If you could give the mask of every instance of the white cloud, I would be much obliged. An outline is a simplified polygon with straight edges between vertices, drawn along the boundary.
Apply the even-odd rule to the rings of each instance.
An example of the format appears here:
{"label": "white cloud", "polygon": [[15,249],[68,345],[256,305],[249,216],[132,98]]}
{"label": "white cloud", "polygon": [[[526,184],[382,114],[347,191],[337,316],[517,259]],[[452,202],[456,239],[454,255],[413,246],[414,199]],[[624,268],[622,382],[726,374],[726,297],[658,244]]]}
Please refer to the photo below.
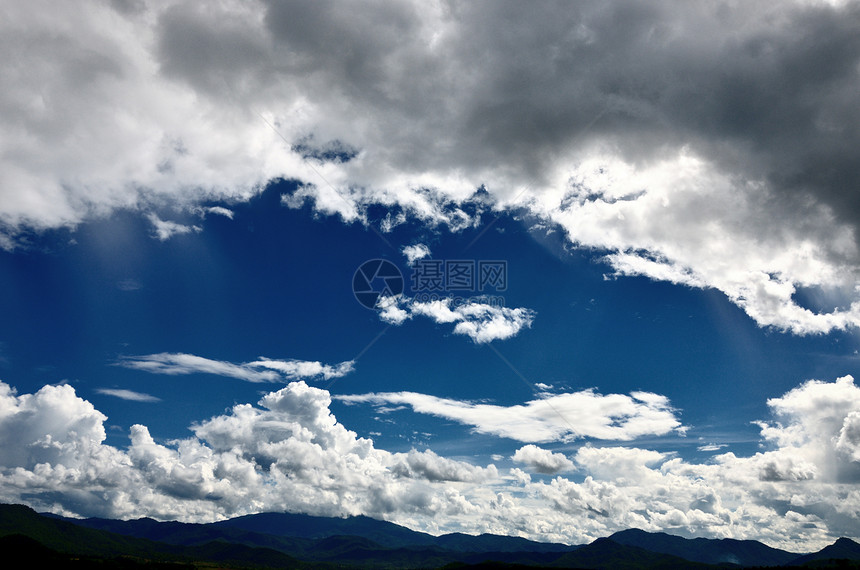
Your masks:
{"label": "white cloud", "polygon": [[529,444],[518,449],[512,457],[513,461],[527,465],[533,470],[538,473],[545,474],[555,474],[564,471],[569,471],[574,469],[574,463],[561,453],[554,453],[548,450]]}
{"label": "white cloud", "polygon": [[628,441],[644,435],[663,435],[683,429],[668,401],[663,397],[646,400],[619,394],[602,395],[592,390],[551,395],[519,405],[507,406],[462,401],[411,392],[377,393],[336,396],[339,400],[349,403],[369,403],[377,406],[409,404],[415,412],[446,418],[472,427],[476,432],[496,435],[523,442],[542,442],[569,441],[582,438]]}
{"label": "white cloud", "polygon": [[[577,184],[616,196],[628,194],[637,188],[647,188],[647,192],[629,200],[569,201],[563,208],[549,202],[539,205],[546,217],[560,224],[574,242],[612,252],[603,259],[613,267],[615,276],[639,275],[690,287],[719,289],[759,324],[800,334],[823,333],[860,323],[860,302],[851,302],[856,282],[856,266],[830,262],[828,256],[850,259],[859,254],[848,227],[838,223],[826,209],[809,209],[800,223],[816,230],[819,243],[805,233],[795,234],[776,223],[766,231],[760,224],[774,214],[774,203],[735,186],[736,180],[701,158],[684,153],[642,171],[627,164],[596,159],[579,167]],[[848,308],[818,313],[799,306],[794,297],[798,286],[837,288],[849,293],[842,301]]]}
{"label": "white cloud", "polygon": [[511,308],[468,300],[462,303],[457,303],[454,298],[449,297],[430,301],[420,301],[410,298],[399,296],[395,298],[380,298],[378,305],[380,310],[380,318],[389,324],[400,325],[416,315],[427,317],[440,324],[456,323],[453,330],[454,334],[461,334],[469,337],[475,342],[480,344],[514,337],[524,328],[530,327],[535,317],[535,311],[525,308]]}
{"label": "white cloud", "polygon": [[860,463],[858,457],[857,419],[860,414],[860,390],[850,375],[833,382],[810,381],[790,391],[781,397],[768,400],[768,405],[773,411],[778,421],[774,423],[760,423],[763,438],[778,448],[774,451],[762,454],[762,468],[765,478],[779,480],[786,479],[797,480],[809,478],[817,478],[836,483],[860,483]]}
{"label": "white cloud", "polygon": [[154,227],[154,236],[161,241],[165,241],[176,235],[179,235],[203,231],[199,226],[191,226],[180,224],[176,222],[161,220],[156,214],[149,214],[148,218]]}
{"label": "white cloud", "polygon": [[709,443],[711,444],[706,444],[696,447],[700,451],[706,452],[713,451],[717,451],[724,448],[729,446],[726,444],[721,444]]}
{"label": "white cloud", "polygon": [[260,360],[248,363],[242,366],[254,368],[266,368],[280,372],[286,378],[291,379],[321,377],[327,380],[333,378],[338,378],[350,373],[354,370],[354,361],[347,361],[334,365],[323,364],[317,361],[281,360],[262,359]]}
{"label": "white cloud", "polygon": [[259,407],[245,404],[192,426],[194,436],[164,444],[157,442],[145,425],[132,425],[128,449],[124,451],[105,444],[104,417],[69,386],[46,386],[34,395],[16,396],[7,384],[0,383],[0,500],[26,503],[57,512],[94,514],[125,518],[143,516],[199,521],[265,510],[298,511],[327,516],[366,514],[379,517],[395,513],[459,511],[469,506],[455,485],[490,483],[499,476],[494,466],[481,467],[439,456],[432,452],[392,453],[375,448],[371,440],[360,438],[340,424],[329,411],[330,397],[327,392],[297,381],[260,399]]}
{"label": "white cloud", "polygon": [[97,453],[106,436],[103,424],[107,417],[94,408],[92,404],[76,397],[73,389],[70,385],[46,386],[34,394],[16,395],[14,390],[4,382],[0,385],[0,463],[5,469],[32,468],[40,464],[58,464],[68,468],[83,468],[93,453]]}
{"label": "white cloud", "polygon": [[[19,502],[66,515],[132,518],[145,516],[201,522],[261,511],[287,511],[329,516],[366,514],[430,532],[510,533],[534,539],[582,543],[629,527],[716,538],[756,539],[792,551],[817,549],[841,536],[858,538],[856,513],[860,511],[856,451],[856,419],[860,412],[860,390],[848,376],[835,382],[812,381],[769,401],[776,422],[762,423],[762,438],[772,448],[745,458],[727,452],[704,463],[689,463],[670,453],[632,447],[600,447],[591,442],[569,457],[530,444],[517,449],[512,457],[538,473],[574,469],[579,477],[535,481],[522,469],[501,470],[439,455],[431,450],[390,453],[344,427],[330,412],[331,394],[298,381],[265,395],[256,405],[238,404],[225,413],[192,425],[192,437],[160,443],[143,424],[132,426],[126,450],[105,444],[105,415],[77,395],[71,386],[46,386],[34,394],[17,395],[6,383],[0,383],[0,502]],[[518,412],[504,409],[516,423]]]}
{"label": "white cloud", "polygon": [[227,208],[219,206],[214,206],[205,208],[204,212],[207,214],[213,214],[223,216],[228,218],[232,220],[234,216],[234,212]]}
{"label": "white cloud", "polygon": [[402,247],[402,252],[407,258],[407,262],[409,266],[413,265],[415,261],[428,257],[432,254],[429,247],[423,244],[415,244]]}
{"label": "white cloud", "polygon": [[439,456],[429,449],[421,452],[412,450],[406,454],[398,455],[398,460],[391,468],[392,473],[399,476],[404,476],[412,478],[424,478],[430,481],[443,481],[482,482],[498,478],[498,471],[492,464],[487,468],[477,467],[464,462],[447,459]]}
{"label": "white cloud", "polygon": [[[408,309],[408,302],[401,296],[395,297],[380,297],[377,303],[377,307],[380,319],[386,323],[399,326],[412,317],[411,313]],[[405,303],[406,308],[400,306]]]}
{"label": "white cloud", "polygon": [[214,360],[194,355],[181,353],[158,353],[158,354],[124,357],[115,364],[123,367],[160,374],[173,375],[181,375],[199,373],[211,374],[235,378],[251,382],[278,382],[291,379],[312,378],[328,379],[342,377],[354,370],[354,361],[347,361],[334,365],[323,364],[317,361],[277,360],[262,358],[256,361],[240,364]]}
{"label": "white cloud", "polygon": [[98,393],[132,401],[147,402],[157,402],[161,399],[151,395],[130,390],[123,389],[100,388],[95,391]]}

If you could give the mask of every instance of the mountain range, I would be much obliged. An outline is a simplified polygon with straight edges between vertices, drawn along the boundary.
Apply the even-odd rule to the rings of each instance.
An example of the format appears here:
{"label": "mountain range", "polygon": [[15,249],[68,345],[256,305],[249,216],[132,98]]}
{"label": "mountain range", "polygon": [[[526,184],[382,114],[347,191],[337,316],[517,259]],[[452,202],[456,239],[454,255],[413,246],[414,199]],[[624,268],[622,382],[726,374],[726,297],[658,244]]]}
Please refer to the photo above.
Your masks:
{"label": "mountain range", "polygon": [[361,568],[520,568],[647,569],[804,567],[809,568],[860,568],[860,544],[844,537],[816,553],[792,553],[749,540],[688,538],[630,529],[578,546],[538,542],[521,538],[486,534],[475,536],[457,533],[435,536],[367,517],[331,518],[285,513],[263,513],[207,524],[161,522],[147,518],[128,521],[96,518],[74,519],[35,511],[23,505],[0,505],[0,549],[28,560],[62,566],[113,568]]}

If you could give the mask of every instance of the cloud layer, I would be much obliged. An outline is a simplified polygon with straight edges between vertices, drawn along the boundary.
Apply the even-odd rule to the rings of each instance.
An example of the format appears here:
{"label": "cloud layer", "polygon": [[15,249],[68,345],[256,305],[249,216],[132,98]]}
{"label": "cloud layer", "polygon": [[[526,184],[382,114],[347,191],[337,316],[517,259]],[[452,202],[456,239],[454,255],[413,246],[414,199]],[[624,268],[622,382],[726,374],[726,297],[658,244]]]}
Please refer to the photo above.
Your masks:
{"label": "cloud layer", "polygon": [[[860,390],[849,376],[834,382],[811,381],[769,402],[775,418],[760,425],[766,449],[747,458],[724,452],[706,463],[689,463],[667,453],[635,447],[582,446],[568,455],[530,444],[516,450],[512,459],[522,467],[501,468],[442,457],[431,450],[390,453],[346,428],[330,413],[330,393],[298,381],[263,396],[256,405],[239,404],[223,414],[192,424],[190,437],[160,443],[144,425],[132,425],[125,450],[105,444],[105,416],[68,386],[46,386],[33,394],[17,395],[9,385],[0,382],[0,499],[69,515],[136,517],[207,521],[259,511],[288,511],[330,516],[366,514],[431,532],[497,532],[577,544],[629,527],[694,536],[752,538],[791,550],[814,550],[840,536],[857,537],[860,496],[859,439]],[[600,413],[602,401],[593,400],[594,413]]]}
{"label": "cloud layer", "polygon": [[182,375],[199,373],[216,375],[235,378],[251,382],[282,382],[286,380],[306,378],[317,378],[328,379],[341,377],[351,372],[354,368],[354,361],[345,361],[336,365],[323,364],[317,361],[285,360],[277,360],[262,358],[256,361],[240,364],[214,360],[190,354],[180,353],[160,353],[156,354],[124,357],[115,364],[122,367],[160,374],[173,375]]}
{"label": "cloud layer", "polygon": [[369,403],[377,406],[394,405],[408,405],[416,412],[444,418],[472,427],[476,432],[490,434],[524,442],[570,441],[583,438],[623,441],[628,441],[644,435],[661,435],[684,430],[665,396],[636,392],[629,396],[618,394],[602,395],[592,390],[551,395],[519,405],[508,406],[460,401],[412,392],[378,393],[337,396],[339,400],[352,404]]}
{"label": "cloud layer", "polygon": [[[482,211],[515,207],[562,228],[572,244],[604,251],[614,273],[719,289],[759,324],[803,334],[843,329],[860,323],[858,225],[860,218],[856,76],[860,53],[860,6],[855,2],[747,2],[740,4],[589,2],[576,4],[497,2],[458,3],[373,1],[357,11],[336,2],[221,2],[217,4],[90,2],[74,8],[30,1],[6,2],[0,30],[4,54],[0,100],[0,245],[13,248],[27,230],[73,225],[122,207],[148,213],[160,240],[198,227],[154,215],[158,207],[193,213],[201,202],[246,200],[278,176],[304,182],[284,203],[294,206],[309,200],[318,211],[366,223],[369,204],[389,206],[383,230],[408,216],[458,229],[480,222],[466,201],[479,200]],[[801,286],[827,298],[827,307],[814,311],[797,303]]]}

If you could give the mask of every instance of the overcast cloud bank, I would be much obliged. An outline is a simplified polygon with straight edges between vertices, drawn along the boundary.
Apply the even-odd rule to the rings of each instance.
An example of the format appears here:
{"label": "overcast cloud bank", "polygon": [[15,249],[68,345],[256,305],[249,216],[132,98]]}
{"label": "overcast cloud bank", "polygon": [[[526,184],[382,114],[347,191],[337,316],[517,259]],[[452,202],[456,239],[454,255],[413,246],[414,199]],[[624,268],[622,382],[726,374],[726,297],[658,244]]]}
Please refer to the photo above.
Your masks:
{"label": "overcast cloud bank", "polygon": [[[338,2],[224,2],[199,6],[176,2],[90,2],[72,7],[31,1],[5,2],[0,27],[4,57],[0,71],[0,246],[14,249],[29,231],[72,226],[125,207],[148,215],[158,240],[200,229],[187,219],[204,203],[245,201],[279,176],[303,182],[283,203],[294,207],[309,200],[319,212],[386,228],[408,217],[457,230],[480,223],[480,212],[516,208],[563,228],[572,244],[604,252],[610,275],[631,275],[720,290],[759,324],[804,335],[839,330],[860,324],[858,225],[860,217],[857,86],[860,57],[860,4],[853,2],[636,3],[370,2],[358,9]],[[811,288],[826,307],[812,310],[797,303],[797,287]],[[389,206],[389,216],[379,221],[366,217],[371,203]],[[484,188],[477,216],[462,206]],[[154,214],[166,208],[176,212],[176,221]]]}

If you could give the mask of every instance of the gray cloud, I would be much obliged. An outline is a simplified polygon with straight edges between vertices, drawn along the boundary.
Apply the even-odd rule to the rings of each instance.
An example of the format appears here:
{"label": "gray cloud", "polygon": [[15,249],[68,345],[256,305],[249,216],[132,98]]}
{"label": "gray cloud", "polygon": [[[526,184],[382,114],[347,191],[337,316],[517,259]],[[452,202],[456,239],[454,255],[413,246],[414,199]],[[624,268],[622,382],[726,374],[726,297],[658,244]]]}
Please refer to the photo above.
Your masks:
{"label": "gray cloud", "polygon": [[[20,230],[71,225],[118,208],[137,208],[149,214],[153,204],[172,204],[183,210],[206,201],[247,199],[275,177],[295,178],[305,183],[287,205],[309,200],[322,212],[365,222],[367,206],[380,203],[429,223],[462,228],[476,223],[459,207],[483,185],[494,208],[518,207],[563,229],[573,244],[605,250],[617,275],[635,274],[720,290],[761,325],[806,334],[858,325],[860,308],[854,286],[860,276],[859,112],[855,103],[860,46],[860,5],[855,2],[685,2],[484,2],[375,2],[228,2],[200,6],[176,3],[111,7],[93,2],[86,10],[12,2],[0,31],[5,52],[18,55],[0,62],[3,153],[0,157],[0,245],[11,249]],[[848,292],[835,315],[807,313],[791,298],[797,287],[836,287]],[[195,230],[152,218],[158,236]],[[316,160],[330,149],[348,149],[349,160]]]}

